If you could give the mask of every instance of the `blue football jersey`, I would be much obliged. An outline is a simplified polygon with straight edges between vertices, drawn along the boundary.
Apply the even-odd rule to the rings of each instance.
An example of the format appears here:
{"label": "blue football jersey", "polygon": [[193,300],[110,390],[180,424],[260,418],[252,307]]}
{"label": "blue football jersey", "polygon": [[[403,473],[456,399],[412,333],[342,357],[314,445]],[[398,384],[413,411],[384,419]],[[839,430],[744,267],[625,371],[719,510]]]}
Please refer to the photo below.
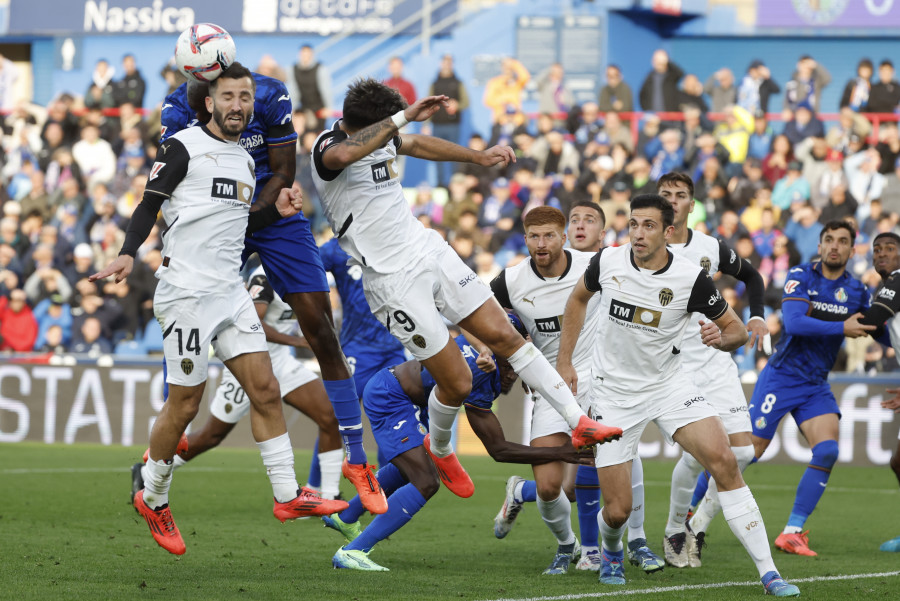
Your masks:
{"label": "blue football jersey", "polygon": [[340,246],[336,238],[332,238],[318,249],[325,270],[332,273],[342,303],[343,315],[340,336],[341,345],[345,347],[362,344],[378,349],[381,354],[403,350],[403,346],[372,314],[364,294],[361,278],[363,269],[358,265],[350,266],[346,264],[350,257]]}
{"label": "blue football jersey", "polygon": [[[478,353],[468,342],[464,336],[460,335],[455,340],[468,364],[473,376],[472,390],[469,396],[465,399],[464,404],[482,410],[491,410],[494,400],[501,395],[501,385],[499,368],[490,373],[483,372],[476,364]],[[435,381],[429,372],[423,368],[422,373],[422,380],[427,396],[435,386]]]}
{"label": "blue football jersey", "polygon": [[[829,280],[823,276],[820,262],[802,264],[790,269],[783,293],[783,301],[803,301],[809,304],[807,315],[820,320],[833,322],[844,321],[855,313],[865,311],[869,306],[869,294],[864,285],[846,272],[836,280]],[[812,382],[824,381],[835,362],[844,338],[843,334],[808,336],[792,336],[784,332],[768,364],[780,371],[786,371],[800,379]]]}
{"label": "blue football jersey", "polygon": [[[254,112],[247,129],[241,135],[240,144],[251,156],[255,163],[256,186],[254,200],[271,177],[272,173],[268,158],[269,147],[296,144],[297,136],[292,124],[292,101],[284,83],[276,79],[253,73],[256,85]],[[198,124],[195,113],[189,108],[187,100],[187,86],[186,82],[166,97],[161,113],[161,143],[174,133]]]}

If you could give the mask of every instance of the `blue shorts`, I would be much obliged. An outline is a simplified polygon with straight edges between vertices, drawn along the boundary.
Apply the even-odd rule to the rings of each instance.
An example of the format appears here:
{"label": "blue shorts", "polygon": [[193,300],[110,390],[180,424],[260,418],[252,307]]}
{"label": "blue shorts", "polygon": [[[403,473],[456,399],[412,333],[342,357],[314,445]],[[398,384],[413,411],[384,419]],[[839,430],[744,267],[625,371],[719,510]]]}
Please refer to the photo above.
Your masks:
{"label": "blue shorts", "polygon": [[395,376],[387,370],[382,370],[369,380],[363,395],[365,411],[370,423],[380,454],[389,461],[403,453],[423,445],[424,438],[428,431],[426,425],[428,419],[421,415],[425,410],[413,404],[404,392]]}
{"label": "blue shorts", "polygon": [[350,365],[359,398],[364,398],[364,391],[369,380],[382,369],[400,364],[406,361],[406,356],[402,347],[388,351],[373,348],[367,345],[349,342],[345,345],[342,345],[343,351]]}
{"label": "blue shorts", "polygon": [[814,417],[835,413],[840,418],[839,408],[830,386],[827,382],[816,384],[800,381],[795,376],[789,375],[768,366],[763,369],[755,386],[749,407],[753,435],[768,440],[773,438],[780,422],[789,411],[798,425]]}
{"label": "blue shorts", "polygon": [[247,258],[254,252],[258,253],[268,279],[276,293],[283,298],[290,293],[317,292],[328,292],[329,288],[323,265],[308,221],[301,213],[292,217],[283,219],[261,230],[246,238],[242,261],[246,262]]}

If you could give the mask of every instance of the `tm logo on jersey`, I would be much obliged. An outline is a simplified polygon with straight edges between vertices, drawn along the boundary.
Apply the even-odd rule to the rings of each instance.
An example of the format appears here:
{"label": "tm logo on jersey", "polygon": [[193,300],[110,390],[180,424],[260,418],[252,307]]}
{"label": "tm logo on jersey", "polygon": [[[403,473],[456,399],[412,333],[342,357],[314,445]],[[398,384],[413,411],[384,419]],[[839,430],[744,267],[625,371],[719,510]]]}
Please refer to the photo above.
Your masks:
{"label": "tm logo on jersey", "polygon": [[539,333],[559,333],[561,330],[562,316],[555,316],[549,318],[535,319],[535,327]]}
{"label": "tm logo on jersey", "polygon": [[646,330],[654,330],[658,329],[663,312],[655,310],[641,307],[622,302],[616,299],[612,299],[610,305],[609,314],[610,318],[621,323],[631,328],[640,328]]}
{"label": "tm logo on jersey", "polygon": [[[383,184],[399,176],[393,168],[393,159],[387,160],[371,165],[373,180],[374,184]],[[376,185],[376,189],[380,189],[380,187]]]}
{"label": "tm logo on jersey", "polygon": [[253,187],[242,182],[230,179],[222,178],[213,178],[212,188],[210,194],[213,199],[238,201],[249,204],[253,195]]}

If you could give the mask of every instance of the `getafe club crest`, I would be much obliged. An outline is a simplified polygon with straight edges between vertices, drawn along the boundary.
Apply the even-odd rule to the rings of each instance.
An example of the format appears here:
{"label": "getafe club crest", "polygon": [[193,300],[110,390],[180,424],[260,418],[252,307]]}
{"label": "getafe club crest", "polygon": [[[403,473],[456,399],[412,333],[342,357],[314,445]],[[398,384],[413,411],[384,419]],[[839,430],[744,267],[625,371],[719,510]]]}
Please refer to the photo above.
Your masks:
{"label": "getafe club crest", "polygon": [[674,298],[674,294],[672,290],[668,288],[663,288],[659,293],[659,300],[660,304],[664,307],[668,305]]}
{"label": "getafe club crest", "polygon": [[841,287],[835,291],[834,296],[837,301],[842,303],[848,301],[848,295],[844,289]]}

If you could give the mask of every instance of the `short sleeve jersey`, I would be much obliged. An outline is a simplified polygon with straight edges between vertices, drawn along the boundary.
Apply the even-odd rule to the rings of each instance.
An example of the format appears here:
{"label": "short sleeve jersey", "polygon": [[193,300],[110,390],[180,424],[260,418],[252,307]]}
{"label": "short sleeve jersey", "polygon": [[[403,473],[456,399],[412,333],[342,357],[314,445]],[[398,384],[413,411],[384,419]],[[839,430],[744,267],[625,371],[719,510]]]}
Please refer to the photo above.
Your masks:
{"label": "short sleeve jersey", "polygon": [[343,347],[362,344],[369,347],[377,348],[381,352],[403,351],[402,344],[392,336],[382,323],[377,320],[372,313],[365,297],[361,281],[362,269],[360,265],[348,265],[349,256],[340,246],[337,239],[333,238],[320,247],[319,251],[325,270],[332,274],[342,303],[342,322],[340,334],[340,342]]}
{"label": "short sleeve jersey", "polygon": [[[736,276],[740,273],[742,263],[735,251],[722,242],[704,233],[688,229],[688,239],[686,243],[669,245],[670,250],[675,254],[685,258],[711,275],[719,271],[727,275]],[[691,372],[702,370],[708,370],[707,376],[716,374],[716,364],[724,366],[733,361],[729,354],[702,344],[699,320],[706,319],[702,313],[697,313],[692,317],[684,338],[682,351],[682,362],[684,370]]]}
{"label": "short sleeve jersey", "polygon": [[[464,401],[464,405],[468,408],[491,411],[494,400],[501,395],[501,386],[499,368],[490,373],[483,372],[477,365],[476,360],[479,354],[468,342],[462,334],[454,339],[467,362],[473,377],[472,389],[468,397]],[[424,367],[422,373],[422,381],[427,396],[436,384],[433,377]]]}
{"label": "short sleeve jersey", "polygon": [[354,261],[372,271],[383,274],[395,273],[409,266],[411,258],[421,256],[422,250],[442,240],[436,232],[426,229],[413,215],[403,193],[399,175],[394,165],[401,142],[398,135],[385,145],[341,170],[331,170],[325,166],[322,157],[329,146],[342,142],[349,136],[336,125],[334,129],[322,133],[317,139],[312,150],[313,180],[322,202],[325,214],[341,246]]}
{"label": "short sleeve jersey", "polygon": [[666,388],[668,379],[681,370],[681,356],[682,341],[693,312],[700,312],[710,319],[717,319],[726,313],[728,307],[706,271],[683,258],[668,252],[668,263],[656,272],[639,268],[634,261],[630,243],[619,247],[603,249],[593,257],[583,278],[588,290],[600,293],[598,333],[593,351],[593,375],[612,396],[609,401],[625,405],[638,394]]}
{"label": "short sleeve jersey", "polygon": [[[821,262],[802,264],[789,270],[783,293],[783,301],[802,301],[808,305],[807,315],[823,321],[844,321],[856,312],[863,312],[869,307],[869,295],[864,285],[846,272],[834,281],[822,275]],[[816,336],[792,336],[786,333],[778,341],[775,352],[769,361],[769,365],[805,381],[816,383],[824,382],[835,362],[844,338],[843,334]]]}
{"label": "short sleeve jersey", "polygon": [[876,293],[871,306],[879,305],[887,309],[890,313],[891,317],[888,318],[886,325],[890,338],[892,346],[900,357],[900,321],[896,317],[898,312],[900,312],[900,269],[890,274]]}
{"label": "short sleeve jersey", "polygon": [[[295,335],[298,329],[298,323],[292,309],[274,290],[268,280],[263,267],[259,266],[251,274],[248,283],[248,289],[253,302],[268,305],[263,322],[282,334]],[[293,352],[289,346],[268,341],[269,352],[273,361],[284,356],[293,356]]]}
{"label": "short sleeve jersey", "polygon": [[[594,254],[567,249],[563,252],[567,258],[566,270],[557,278],[544,278],[538,271],[531,258],[501,272],[491,283],[491,287],[499,303],[505,308],[512,309],[521,320],[536,346],[553,366],[557,360],[565,306],[575,286],[582,278]],[[590,370],[594,339],[600,317],[598,309],[600,296],[596,294],[589,302],[583,327],[573,354],[572,363],[579,372]]]}
{"label": "short sleeve jersey", "polygon": [[[296,144],[297,136],[292,124],[292,101],[284,83],[273,78],[253,73],[256,86],[253,116],[245,131],[241,134],[240,144],[252,157],[255,167],[255,176],[257,181],[256,194],[260,191],[272,176],[268,158],[268,151],[270,147]],[[190,108],[187,101],[187,84],[183,84],[165,98],[161,114],[162,128],[160,141],[163,142],[179,131],[197,125],[196,115]]]}
{"label": "short sleeve jersey", "polygon": [[250,205],[255,187],[254,166],[249,154],[238,144],[215,137],[205,126],[187,129],[174,135],[161,144],[146,185],[146,193],[156,194],[167,200],[163,205],[163,216],[169,227],[163,235],[163,262],[156,272],[156,278],[181,288],[206,292],[243,283],[239,274]]}

